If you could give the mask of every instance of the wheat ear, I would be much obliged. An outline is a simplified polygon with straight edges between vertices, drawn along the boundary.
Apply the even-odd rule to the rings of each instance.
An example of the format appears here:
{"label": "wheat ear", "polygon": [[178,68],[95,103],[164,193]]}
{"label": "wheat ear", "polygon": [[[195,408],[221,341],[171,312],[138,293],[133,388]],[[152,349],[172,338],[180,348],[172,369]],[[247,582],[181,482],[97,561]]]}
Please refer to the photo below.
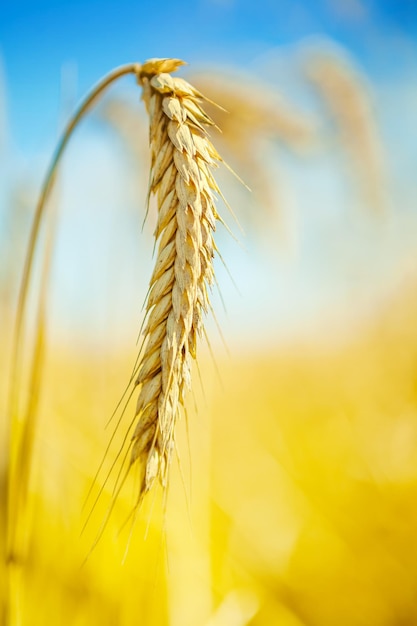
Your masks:
{"label": "wheat ear", "polygon": [[221,160],[208,138],[207,129],[213,123],[202,108],[203,96],[186,81],[170,75],[184,62],[172,59],[151,59],[142,66],[139,81],[143,88],[143,97],[150,119],[151,168],[149,194],[156,194],[158,210],[155,238],[159,242],[157,256],[146,304],[146,322],[144,332],[144,350],[136,380],[139,390],[136,409],[137,421],[132,440],[130,466],[139,460],[141,468],[140,498],[150,489],[157,477],[165,486],[174,444],[174,428],[186,389],[190,384],[190,357],[195,358],[197,338],[202,332],[204,314],[209,306],[208,286],[213,283],[213,259],[215,248],[213,235],[218,217],[214,203],[214,193],[219,191],[210,169]]}

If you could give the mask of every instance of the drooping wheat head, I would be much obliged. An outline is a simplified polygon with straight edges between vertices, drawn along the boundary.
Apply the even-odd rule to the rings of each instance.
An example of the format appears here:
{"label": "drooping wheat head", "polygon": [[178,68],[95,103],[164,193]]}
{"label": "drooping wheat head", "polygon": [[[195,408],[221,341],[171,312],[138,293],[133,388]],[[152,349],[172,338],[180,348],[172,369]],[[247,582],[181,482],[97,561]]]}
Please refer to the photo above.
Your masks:
{"label": "drooping wheat head", "polygon": [[130,466],[139,460],[141,468],[140,498],[150,489],[157,478],[165,486],[174,446],[174,428],[186,389],[190,384],[190,358],[195,358],[197,339],[202,332],[204,315],[209,306],[208,288],[213,282],[213,259],[215,248],[213,235],[218,217],[214,203],[214,194],[219,191],[210,169],[221,160],[208,138],[207,128],[213,124],[202,108],[204,97],[185,80],[172,77],[170,73],[182,65],[183,61],[168,59],[151,59],[143,65],[138,79],[143,88],[143,97],[150,119],[151,168],[149,193],[157,196],[158,216],[155,234],[158,248],[155,266],[151,279],[146,305],[146,322],[144,330],[144,350],[135,382],[139,389],[136,409],[137,421],[131,444]]}

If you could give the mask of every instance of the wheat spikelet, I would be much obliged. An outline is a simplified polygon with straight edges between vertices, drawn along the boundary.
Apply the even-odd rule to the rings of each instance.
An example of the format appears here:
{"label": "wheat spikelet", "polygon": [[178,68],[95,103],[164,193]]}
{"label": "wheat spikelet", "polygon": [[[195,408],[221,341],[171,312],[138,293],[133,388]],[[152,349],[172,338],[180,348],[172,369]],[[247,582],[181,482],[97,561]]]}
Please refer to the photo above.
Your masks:
{"label": "wheat spikelet", "polygon": [[208,287],[213,281],[213,257],[215,248],[213,233],[218,215],[215,208],[213,193],[219,191],[209,168],[221,160],[208,138],[206,128],[213,123],[201,107],[202,95],[182,78],[173,78],[170,73],[183,64],[180,60],[152,59],[142,66],[139,81],[143,88],[143,97],[150,119],[151,171],[149,193],[157,196],[158,214],[155,237],[159,244],[155,266],[146,303],[145,348],[136,379],[139,390],[136,409],[137,423],[132,439],[130,465],[139,460],[141,467],[140,497],[150,489],[157,477],[165,486],[174,444],[174,427],[186,388],[190,385],[190,357],[195,358],[197,338],[202,330],[202,319],[209,306]]}

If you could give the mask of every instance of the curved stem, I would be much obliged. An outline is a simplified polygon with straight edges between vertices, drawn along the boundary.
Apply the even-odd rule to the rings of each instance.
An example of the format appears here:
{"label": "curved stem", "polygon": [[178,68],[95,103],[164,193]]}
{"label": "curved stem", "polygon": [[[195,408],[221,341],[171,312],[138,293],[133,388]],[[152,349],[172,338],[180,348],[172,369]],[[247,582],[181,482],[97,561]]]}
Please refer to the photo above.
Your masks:
{"label": "curved stem", "polygon": [[56,168],[72,134],[81,119],[94,102],[106,88],[123,75],[132,74],[139,76],[141,68],[140,64],[135,63],[122,66],[109,73],[96,85],[81,103],[68,123],[57,146],[45,178],[35,212],[34,220],[32,225],[20,289],[16,317],[12,363],[12,375],[10,405],[11,410],[15,407],[15,387],[14,380],[18,364],[18,358],[28,290],[29,286],[34,255],[38,236],[44,213],[45,204],[53,185]]}
{"label": "curved stem", "polygon": [[[25,444],[30,436],[31,420],[19,416],[18,397],[20,374],[21,349],[28,294],[36,246],[45,211],[45,206],[53,187],[57,167],[65,149],[76,127],[88,110],[108,87],[119,78],[130,73],[140,77],[141,65],[136,63],[122,66],[109,73],[94,87],[81,103],[70,119],[55,150],[44,180],[32,224],[19,293],[16,315],[12,353],[8,420],[9,428],[8,471],[6,501],[6,542],[5,549],[6,583],[7,587],[4,610],[6,623],[11,625],[19,622],[13,610],[13,592],[17,582],[12,579],[21,567],[15,560],[17,558],[14,529],[22,502],[18,495],[13,493],[17,488],[20,493],[24,493],[26,485],[18,484],[19,464]],[[36,374],[35,370],[41,347],[42,335],[43,296],[41,295],[35,358],[32,368],[32,377]],[[50,253],[46,255],[44,273],[48,272],[46,268],[50,259]],[[28,481],[29,465],[23,479],[23,484]],[[36,375],[31,382],[36,391],[37,385]]]}

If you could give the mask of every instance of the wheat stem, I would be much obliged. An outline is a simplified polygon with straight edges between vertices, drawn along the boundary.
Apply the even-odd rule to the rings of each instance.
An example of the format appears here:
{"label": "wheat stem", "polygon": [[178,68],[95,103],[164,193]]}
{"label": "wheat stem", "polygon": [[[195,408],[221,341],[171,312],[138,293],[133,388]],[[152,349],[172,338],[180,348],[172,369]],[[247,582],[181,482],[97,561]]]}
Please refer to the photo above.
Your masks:
{"label": "wheat stem", "polygon": [[26,307],[27,296],[31,277],[33,261],[46,203],[52,188],[57,167],[65,149],[77,125],[88,110],[103,92],[113,83],[121,77],[127,74],[139,74],[141,66],[136,63],[119,67],[104,77],[91,91],[81,103],[69,121],[57,146],[42,186],[31,229],[20,289],[17,308],[13,351],[11,381],[11,391],[9,405],[11,409],[10,414],[15,414],[17,384],[16,377],[19,367],[19,357]]}
{"label": "wheat stem", "polygon": [[[140,64],[130,64],[118,68],[104,77],[91,91],[81,103],[69,121],[57,146],[45,178],[35,212],[26,255],[17,306],[12,354],[8,410],[9,420],[9,449],[6,503],[7,509],[6,549],[7,588],[6,604],[4,608],[5,618],[8,624],[19,624],[17,605],[15,599],[19,584],[17,578],[21,573],[24,560],[23,547],[18,545],[17,533],[19,518],[23,517],[25,505],[25,495],[30,474],[32,443],[34,435],[34,417],[37,393],[39,387],[41,368],[41,357],[43,340],[44,288],[40,289],[35,349],[31,369],[29,402],[25,414],[21,415],[18,401],[21,379],[22,346],[28,295],[35,253],[47,201],[51,193],[58,165],[70,138],[81,119],[102,93],[115,81],[126,74],[139,74],[141,68]],[[50,260],[52,243],[50,241],[45,254],[42,283],[46,280]]]}

